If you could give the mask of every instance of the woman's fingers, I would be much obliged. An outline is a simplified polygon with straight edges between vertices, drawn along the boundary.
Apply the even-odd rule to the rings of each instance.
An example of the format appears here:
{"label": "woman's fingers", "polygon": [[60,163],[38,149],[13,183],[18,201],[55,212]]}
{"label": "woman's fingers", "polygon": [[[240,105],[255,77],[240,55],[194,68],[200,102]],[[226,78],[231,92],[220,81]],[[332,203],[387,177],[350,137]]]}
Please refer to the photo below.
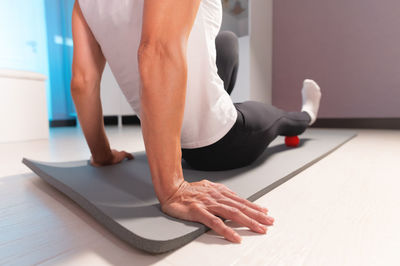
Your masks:
{"label": "woman's fingers", "polygon": [[266,214],[266,213],[254,209],[244,204],[237,201],[235,201],[229,198],[224,198],[217,201],[220,203],[237,209],[249,217],[255,220],[260,223],[264,224],[265,225],[272,225],[274,221],[274,219]]}
{"label": "woman's fingers", "polygon": [[268,213],[268,209],[260,206],[247,200],[240,197],[234,194],[229,192],[230,191],[222,191],[221,193],[225,196],[233,200],[243,204],[255,210],[265,213],[265,214]]}
{"label": "woman's fingers", "polygon": [[110,161],[100,164],[94,161],[93,156],[90,157],[90,161],[93,166],[97,166],[98,167],[103,166],[116,164],[121,163],[126,157],[129,161],[130,160],[134,159],[134,156],[132,154],[125,151],[118,151],[114,149],[112,149],[112,158]]}
{"label": "woman's fingers", "polygon": [[134,159],[134,156],[132,154],[125,151],[124,150],[124,154],[127,159],[130,160]]}
{"label": "woman's fingers", "polygon": [[240,202],[245,204],[250,207],[261,212],[266,213],[268,212],[268,209],[260,206],[247,200],[240,197],[233,191],[226,186],[221,184],[218,185],[220,185],[222,189],[222,193],[226,196],[228,196],[233,199]]}
{"label": "woman's fingers", "polygon": [[125,158],[129,160],[130,160],[134,159],[133,155],[125,151],[120,151],[115,154],[117,154],[115,158],[115,163],[119,163],[123,161]]}
{"label": "woman's fingers", "polygon": [[202,208],[196,208],[192,210],[193,212],[192,216],[194,220],[199,222],[205,225],[213,230],[218,234],[224,237],[228,240],[235,243],[239,243],[241,242],[241,238],[233,229],[229,227],[219,218]]}
{"label": "woman's fingers", "polygon": [[258,233],[265,234],[267,230],[267,227],[261,224],[255,220],[249,217],[242,212],[238,209],[237,208],[222,204],[218,204],[220,205],[216,205],[208,207],[209,211],[214,214],[233,221],[236,222],[241,225],[247,227],[253,231]]}

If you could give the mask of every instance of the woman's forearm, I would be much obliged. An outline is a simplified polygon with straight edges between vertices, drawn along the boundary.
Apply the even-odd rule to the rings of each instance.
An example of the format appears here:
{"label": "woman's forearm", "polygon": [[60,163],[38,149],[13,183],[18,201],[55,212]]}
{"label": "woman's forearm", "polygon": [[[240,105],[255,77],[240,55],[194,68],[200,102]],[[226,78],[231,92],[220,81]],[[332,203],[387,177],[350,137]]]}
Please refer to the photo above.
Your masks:
{"label": "woman's forearm", "polygon": [[143,15],[141,39],[138,55],[140,77],[142,82],[140,91],[141,103],[141,120],[143,136],[155,191],[162,205],[184,182],[181,161],[181,147],[180,140],[185,104],[187,77],[187,66],[186,51],[188,39],[200,4],[200,0],[189,1],[181,0],[145,0],[143,8]]}
{"label": "woman's forearm", "polygon": [[103,120],[100,97],[100,84],[102,73],[104,69],[106,61],[100,47],[89,28],[82,14],[78,1],[76,1],[72,13],[72,30],[74,43],[72,69],[71,93],[75,106],[80,124],[93,157],[94,161],[101,163],[109,158],[111,152],[109,145],[104,129]]}
{"label": "woman's forearm", "polygon": [[161,203],[167,199],[184,182],[181,164],[181,152],[180,137],[184,111],[186,91],[187,72],[186,59],[186,40],[178,40],[177,42],[165,44],[147,44],[140,47],[138,55],[140,72],[142,84],[141,89],[141,121],[143,136],[155,191]]}
{"label": "woman's forearm", "polygon": [[[109,160],[112,155],[110,145],[104,130],[104,126],[100,96],[99,84],[81,84],[83,83],[73,81],[71,85],[71,94],[74,101],[75,107],[81,127],[87,142],[93,158],[95,162],[101,163]],[[92,88],[89,86],[95,86]]]}

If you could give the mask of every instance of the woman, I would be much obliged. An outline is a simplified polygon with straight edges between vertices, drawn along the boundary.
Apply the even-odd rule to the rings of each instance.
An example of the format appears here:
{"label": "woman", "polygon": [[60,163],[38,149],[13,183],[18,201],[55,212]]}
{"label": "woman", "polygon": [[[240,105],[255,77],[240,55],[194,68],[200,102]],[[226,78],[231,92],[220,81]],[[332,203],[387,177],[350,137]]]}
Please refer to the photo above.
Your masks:
{"label": "woman", "polygon": [[[239,197],[225,186],[205,180],[193,183],[186,182],[182,173],[181,158],[194,168],[205,170],[222,170],[245,166],[254,161],[277,135],[299,135],[316,119],[319,104],[320,92],[317,84],[309,79],[304,82],[303,95],[303,112],[288,113],[271,106],[252,101],[234,104],[229,96],[235,82],[237,66],[237,41],[231,33],[224,33],[216,39],[221,23],[222,13],[220,0],[132,0],[128,1],[112,0],[80,0],[75,3],[72,21],[74,43],[73,72],[71,91],[81,126],[92,154],[91,163],[95,166],[115,164],[134,157],[128,153],[111,149],[104,130],[100,97],[100,82],[106,59],[126,98],[140,119],[145,146],[155,191],[164,212],[178,218],[203,223],[232,242],[240,242],[241,238],[233,229],[225,225],[217,216],[232,220],[259,233],[266,233],[267,225],[272,225],[274,220],[267,215],[267,209]],[[218,49],[218,69],[216,63],[216,51],[215,42],[225,47]]]}

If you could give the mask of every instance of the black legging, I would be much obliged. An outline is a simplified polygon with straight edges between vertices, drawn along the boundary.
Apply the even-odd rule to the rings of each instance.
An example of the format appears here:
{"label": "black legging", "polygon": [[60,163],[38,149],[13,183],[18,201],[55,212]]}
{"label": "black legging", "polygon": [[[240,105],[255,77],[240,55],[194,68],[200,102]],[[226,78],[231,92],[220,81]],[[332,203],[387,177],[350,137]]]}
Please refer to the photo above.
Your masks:
{"label": "black legging", "polygon": [[[237,121],[229,132],[222,138],[218,141],[208,146],[192,149],[182,149],[182,157],[191,167],[199,170],[210,171],[227,170],[247,166],[256,160],[265,150],[268,146],[278,135],[287,136],[294,136],[302,134],[307,128],[311,118],[306,112],[286,112],[270,105],[254,101],[247,101],[240,103],[233,103],[238,113]],[[218,74],[224,82],[224,88],[230,95],[235,85],[238,66],[238,40],[235,34],[231,32],[221,32],[216,39],[217,60]]]}

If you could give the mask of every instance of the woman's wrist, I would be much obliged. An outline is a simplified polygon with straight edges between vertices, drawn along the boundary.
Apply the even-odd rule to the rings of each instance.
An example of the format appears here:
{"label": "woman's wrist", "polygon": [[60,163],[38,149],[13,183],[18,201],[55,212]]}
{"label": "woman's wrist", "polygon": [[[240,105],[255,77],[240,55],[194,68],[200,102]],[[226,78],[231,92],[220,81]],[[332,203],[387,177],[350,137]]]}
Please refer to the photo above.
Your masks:
{"label": "woman's wrist", "polygon": [[182,177],[170,180],[171,181],[165,184],[158,183],[152,182],[156,184],[154,184],[154,189],[158,199],[159,199],[160,204],[162,205],[170,199],[186,182],[182,175]]}
{"label": "woman's wrist", "polygon": [[107,150],[100,152],[92,153],[92,157],[94,162],[98,164],[105,164],[111,162],[113,159],[113,154],[111,149],[107,149]]}

